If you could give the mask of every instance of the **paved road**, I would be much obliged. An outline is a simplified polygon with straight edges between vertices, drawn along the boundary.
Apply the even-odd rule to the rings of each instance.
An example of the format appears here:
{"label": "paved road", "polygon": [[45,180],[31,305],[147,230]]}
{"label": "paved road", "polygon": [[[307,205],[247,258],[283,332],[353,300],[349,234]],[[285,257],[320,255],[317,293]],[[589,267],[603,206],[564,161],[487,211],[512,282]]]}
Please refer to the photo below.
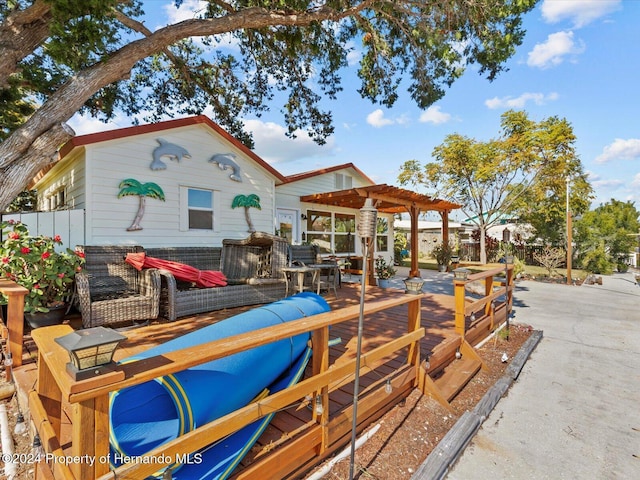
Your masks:
{"label": "paved road", "polygon": [[447,477],[448,480],[559,479],[640,479],[640,288],[634,282],[633,275],[629,273],[603,277],[603,285],[563,286],[527,281],[519,283],[515,294],[515,321],[528,324],[544,332],[544,337],[524,367],[517,381],[500,401]]}

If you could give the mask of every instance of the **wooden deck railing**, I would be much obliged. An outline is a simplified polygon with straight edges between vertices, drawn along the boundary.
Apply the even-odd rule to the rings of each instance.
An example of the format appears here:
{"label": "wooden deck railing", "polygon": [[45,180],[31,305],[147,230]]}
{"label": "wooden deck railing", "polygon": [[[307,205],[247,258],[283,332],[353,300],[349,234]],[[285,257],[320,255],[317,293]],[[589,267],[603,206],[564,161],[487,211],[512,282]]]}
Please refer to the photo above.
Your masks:
{"label": "wooden deck railing", "polygon": [[[508,264],[503,268],[497,268],[469,275],[466,280],[454,280],[455,314],[455,332],[473,345],[478,334],[473,335],[473,338],[469,338],[469,330],[473,329],[477,330],[486,329],[493,331],[496,325],[494,320],[499,312],[506,322],[512,307],[514,286],[513,269],[513,264]],[[470,283],[484,280],[484,296],[476,300],[471,300],[467,298],[465,286]],[[505,297],[501,303],[496,301],[501,297]],[[505,279],[500,281],[495,280],[499,276]],[[481,334],[482,339],[487,335]]]}
{"label": "wooden deck railing", "polygon": [[[355,359],[329,366],[329,326],[358,318],[360,309],[359,304],[341,309],[246,333],[119,366],[114,376],[107,375],[75,383],[65,371],[68,355],[53,339],[71,332],[70,327],[65,325],[41,328],[33,331],[33,338],[38,347],[38,378],[36,390],[30,394],[29,402],[32,418],[46,452],[54,456],[49,463],[56,479],[78,480],[88,478],[112,479],[121,478],[145,478],[163,467],[158,463],[133,463],[110,470],[108,461],[109,445],[109,393],[239,352],[307,332],[312,332],[313,355],[312,376],[291,387],[242,408],[183,435],[147,453],[151,457],[172,459],[196,451],[260,418],[284,408],[310,395],[320,395],[324,405],[329,405],[329,394],[337,385],[355,379]],[[361,372],[369,371],[399,350],[408,349],[407,361],[402,374],[392,378],[394,390],[406,392],[417,385],[420,357],[420,341],[426,333],[420,322],[420,305],[422,296],[401,295],[380,301],[365,303],[364,314],[369,315],[408,303],[407,333],[363,354],[361,358]],[[313,427],[293,440],[292,455],[282,455],[272,468],[292,472],[310,458],[320,456],[339,441],[343,443],[351,429],[350,409],[331,419],[328,407],[316,418]],[[65,402],[70,403],[72,436],[69,455],[80,458],[93,458],[94,462],[78,462],[67,465],[61,460],[65,454],[60,443],[62,408]],[[359,421],[379,409],[379,396],[371,395],[372,401],[357,410]]]}
{"label": "wooden deck railing", "polygon": [[[28,290],[12,281],[4,279],[0,279],[0,292],[4,294],[8,297],[6,325],[7,342],[9,347],[9,353],[11,354],[13,367],[22,366],[23,343],[24,327],[24,298]],[[7,365],[7,378],[11,378],[11,365]]]}

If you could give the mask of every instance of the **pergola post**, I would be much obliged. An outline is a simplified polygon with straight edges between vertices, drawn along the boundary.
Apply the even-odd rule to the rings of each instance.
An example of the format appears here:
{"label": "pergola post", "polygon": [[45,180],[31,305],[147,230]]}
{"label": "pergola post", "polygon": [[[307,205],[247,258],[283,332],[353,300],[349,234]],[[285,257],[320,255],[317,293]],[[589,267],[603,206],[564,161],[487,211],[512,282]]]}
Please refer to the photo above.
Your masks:
{"label": "pergola post", "polygon": [[420,277],[419,266],[418,262],[419,252],[418,220],[420,209],[414,203],[409,209],[411,225],[411,234],[410,257],[411,260],[410,267],[409,277]]}
{"label": "pergola post", "polygon": [[442,222],[442,241],[443,245],[448,245],[449,243],[449,235],[448,218],[449,210],[444,210],[440,212],[440,214]]}

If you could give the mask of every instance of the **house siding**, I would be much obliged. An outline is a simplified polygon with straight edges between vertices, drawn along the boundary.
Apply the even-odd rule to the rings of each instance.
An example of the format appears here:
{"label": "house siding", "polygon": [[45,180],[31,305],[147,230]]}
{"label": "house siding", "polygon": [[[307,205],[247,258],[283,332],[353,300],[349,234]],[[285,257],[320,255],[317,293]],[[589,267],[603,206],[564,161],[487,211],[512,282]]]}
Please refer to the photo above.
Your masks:
{"label": "house siding", "polygon": [[[138,244],[147,246],[220,245],[223,238],[245,238],[248,234],[244,208],[231,209],[234,196],[254,194],[259,196],[261,209],[251,208],[250,215],[256,230],[273,232],[275,209],[275,179],[240,150],[201,124],[185,127],[129,137],[87,145],[84,154],[73,162],[73,166],[85,164],[83,171],[85,178],[82,183],[88,185],[86,199],[82,204],[87,209],[86,240],[88,244],[98,245],[113,244]],[[214,231],[180,230],[180,192],[181,186],[214,190]],[[141,222],[142,230],[127,232],[137,212],[139,203],[139,196],[118,196],[121,180],[132,178],[142,183],[154,182],[162,188],[166,201],[146,197],[145,213]],[[177,161],[162,157],[167,169],[153,171],[150,167],[158,138],[185,148],[192,157]],[[221,169],[207,161],[216,153],[235,153],[235,161],[240,167],[243,182],[235,182],[229,178],[230,171]],[[63,179],[51,181],[52,186]]]}

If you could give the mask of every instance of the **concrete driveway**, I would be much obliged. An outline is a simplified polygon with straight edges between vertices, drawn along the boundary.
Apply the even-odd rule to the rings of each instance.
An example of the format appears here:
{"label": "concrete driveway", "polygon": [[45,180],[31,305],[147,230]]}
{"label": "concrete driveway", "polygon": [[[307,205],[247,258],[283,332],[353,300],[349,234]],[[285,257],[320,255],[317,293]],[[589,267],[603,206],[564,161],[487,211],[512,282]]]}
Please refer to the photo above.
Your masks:
{"label": "concrete driveway", "polygon": [[528,324],[544,332],[544,337],[525,365],[517,381],[499,402],[446,478],[450,480],[523,479],[640,479],[640,288],[634,282],[633,273],[604,276],[602,285],[565,286],[526,281],[517,284],[514,303],[515,321]]}

